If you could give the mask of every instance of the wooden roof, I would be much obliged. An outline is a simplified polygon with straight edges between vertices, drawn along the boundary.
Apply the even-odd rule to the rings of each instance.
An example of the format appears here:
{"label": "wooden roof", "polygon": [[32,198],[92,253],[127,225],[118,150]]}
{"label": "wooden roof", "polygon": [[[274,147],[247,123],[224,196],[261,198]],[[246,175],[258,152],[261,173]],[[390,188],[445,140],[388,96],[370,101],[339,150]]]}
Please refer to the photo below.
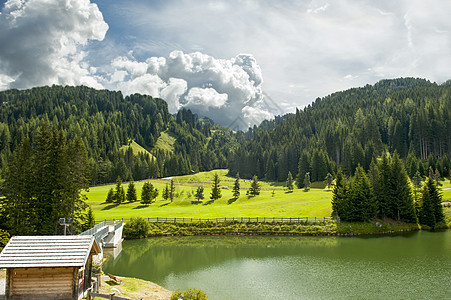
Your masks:
{"label": "wooden roof", "polygon": [[19,268],[42,267],[83,267],[85,264],[92,250],[95,254],[100,253],[100,249],[93,236],[86,236],[16,236],[12,237],[1,253],[0,256],[0,268]]}

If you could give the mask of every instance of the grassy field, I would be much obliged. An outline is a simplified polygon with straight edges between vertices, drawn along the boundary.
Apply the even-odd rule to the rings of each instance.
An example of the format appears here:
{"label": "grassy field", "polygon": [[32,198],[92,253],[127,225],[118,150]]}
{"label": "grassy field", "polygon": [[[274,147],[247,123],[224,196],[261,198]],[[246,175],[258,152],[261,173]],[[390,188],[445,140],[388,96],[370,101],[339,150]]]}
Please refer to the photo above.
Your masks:
{"label": "grassy field", "polygon": [[[323,189],[322,183],[314,183],[312,189],[308,192],[298,189],[290,193],[284,188],[283,183],[260,182],[261,186],[261,194],[255,197],[246,196],[246,191],[250,186],[251,180],[241,180],[241,196],[235,201],[232,196],[232,189],[235,179],[227,175],[227,169],[218,170],[170,178],[150,180],[160,193],[155,202],[147,206],[143,205],[138,202],[118,205],[105,202],[108,191],[113,185],[92,187],[87,193],[88,203],[92,206],[96,220],[138,217],[164,217],[207,218],[240,217],[330,217],[332,192]],[[212,182],[214,173],[220,174],[222,198],[212,203],[210,197]],[[162,190],[173,178],[176,189],[176,197],[172,203],[163,199],[161,195]],[[451,185],[448,179],[447,181],[442,181],[442,193],[444,202],[451,201]],[[205,199],[200,203],[196,203],[194,196],[197,186],[203,186]],[[144,181],[135,183],[139,196]],[[449,207],[445,212],[448,218],[451,211]],[[124,190],[128,185],[124,183]]]}
{"label": "grassy field", "polygon": [[[283,187],[282,183],[273,183],[261,182],[261,194],[255,197],[246,196],[246,191],[250,186],[250,180],[241,180],[241,196],[235,201],[232,196],[232,189],[235,178],[226,176],[228,170],[217,170],[173,178],[176,189],[176,196],[172,203],[163,199],[160,192],[169,183],[171,178],[151,180],[152,184],[159,189],[160,194],[153,204],[146,206],[137,202],[118,205],[105,202],[108,190],[115,185],[93,187],[87,192],[88,202],[92,207],[97,220],[138,217],[181,217],[204,218],[239,217],[329,217],[331,213],[331,199],[332,193],[321,188],[314,188],[307,192],[297,189],[290,193]],[[212,203],[210,197],[212,182],[214,173],[220,174],[222,198]],[[198,186],[203,186],[205,199],[200,203],[196,203],[194,194]],[[135,183],[139,196],[144,181]],[[126,190],[126,182],[123,186]]]}

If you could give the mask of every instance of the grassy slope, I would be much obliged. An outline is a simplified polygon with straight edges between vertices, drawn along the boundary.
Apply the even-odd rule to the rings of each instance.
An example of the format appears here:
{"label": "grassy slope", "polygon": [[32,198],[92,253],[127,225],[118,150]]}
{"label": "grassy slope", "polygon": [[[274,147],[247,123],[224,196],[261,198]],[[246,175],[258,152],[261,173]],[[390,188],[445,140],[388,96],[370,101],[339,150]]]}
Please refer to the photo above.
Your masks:
{"label": "grassy slope", "polygon": [[166,132],[161,132],[160,136],[158,138],[154,148],[157,149],[163,150],[172,153],[174,150],[174,144],[176,140],[176,139]]}
{"label": "grassy slope", "polygon": [[[161,190],[156,202],[148,206],[143,206],[139,202],[117,205],[104,203],[109,189],[114,185],[93,187],[87,194],[89,203],[92,207],[97,220],[118,218],[143,217],[187,217],[200,218],[235,217],[319,217],[330,216],[331,210],[331,192],[320,189],[313,189],[308,192],[296,189],[293,193],[287,193],[281,184],[261,182],[262,191],[260,195],[255,197],[249,197],[244,194],[250,185],[250,180],[241,180],[241,196],[234,202],[232,198],[232,187],[235,179],[226,176],[228,170],[215,170],[217,171],[204,172],[193,175],[181,176],[173,178],[176,188],[176,193],[181,194],[179,197],[175,198],[173,204],[161,198],[161,191],[170,180],[166,179],[151,180],[152,184]],[[214,172],[220,174],[222,190],[222,198],[211,204],[209,198],[211,190],[212,180]],[[199,185],[205,186],[205,198],[201,204],[193,204],[195,191]],[[139,196],[144,182],[135,182]]]}
{"label": "grassy slope", "polygon": [[132,148],[133,150],[134,155],[136,155],[139,153],[143,153],[148,155],[152,158],[154,158],[154,156],[144,148],[133,140],[130,145],[125,145],[120,148],[120,150],[122,150],[125,152],[128,148]]}

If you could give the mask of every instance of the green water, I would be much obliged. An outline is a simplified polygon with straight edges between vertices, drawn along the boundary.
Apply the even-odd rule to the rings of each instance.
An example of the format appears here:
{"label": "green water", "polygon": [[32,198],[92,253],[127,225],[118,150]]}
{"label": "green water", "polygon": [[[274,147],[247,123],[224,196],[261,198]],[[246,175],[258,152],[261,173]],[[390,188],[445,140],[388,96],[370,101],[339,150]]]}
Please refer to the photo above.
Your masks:
{"label": "green water", "polygon": [[114,260],[110,260],[104,268],[105,272],[152,281],[170,290],[185,289],[192,287],[199,288],[206,292],[210,299],[451,299],[451,230],[441,232],[417,232],[404,235],[374,237],[370,238],[316,237],[177,237],[125,241],[120,255]]}

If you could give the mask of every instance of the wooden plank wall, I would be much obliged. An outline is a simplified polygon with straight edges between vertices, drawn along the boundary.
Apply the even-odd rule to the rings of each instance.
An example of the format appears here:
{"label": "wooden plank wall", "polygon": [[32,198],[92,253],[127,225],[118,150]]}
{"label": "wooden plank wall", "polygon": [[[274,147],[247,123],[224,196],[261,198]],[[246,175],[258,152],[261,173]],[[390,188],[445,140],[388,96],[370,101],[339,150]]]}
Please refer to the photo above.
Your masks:
{"label": "wooden plank wall", "polygon": [[65,268],[16,268],[8,269],[8,275],[9,286],[8,293],[10,298],[47,298],[72,299],[72,288],[74,267],[67,267]]}

